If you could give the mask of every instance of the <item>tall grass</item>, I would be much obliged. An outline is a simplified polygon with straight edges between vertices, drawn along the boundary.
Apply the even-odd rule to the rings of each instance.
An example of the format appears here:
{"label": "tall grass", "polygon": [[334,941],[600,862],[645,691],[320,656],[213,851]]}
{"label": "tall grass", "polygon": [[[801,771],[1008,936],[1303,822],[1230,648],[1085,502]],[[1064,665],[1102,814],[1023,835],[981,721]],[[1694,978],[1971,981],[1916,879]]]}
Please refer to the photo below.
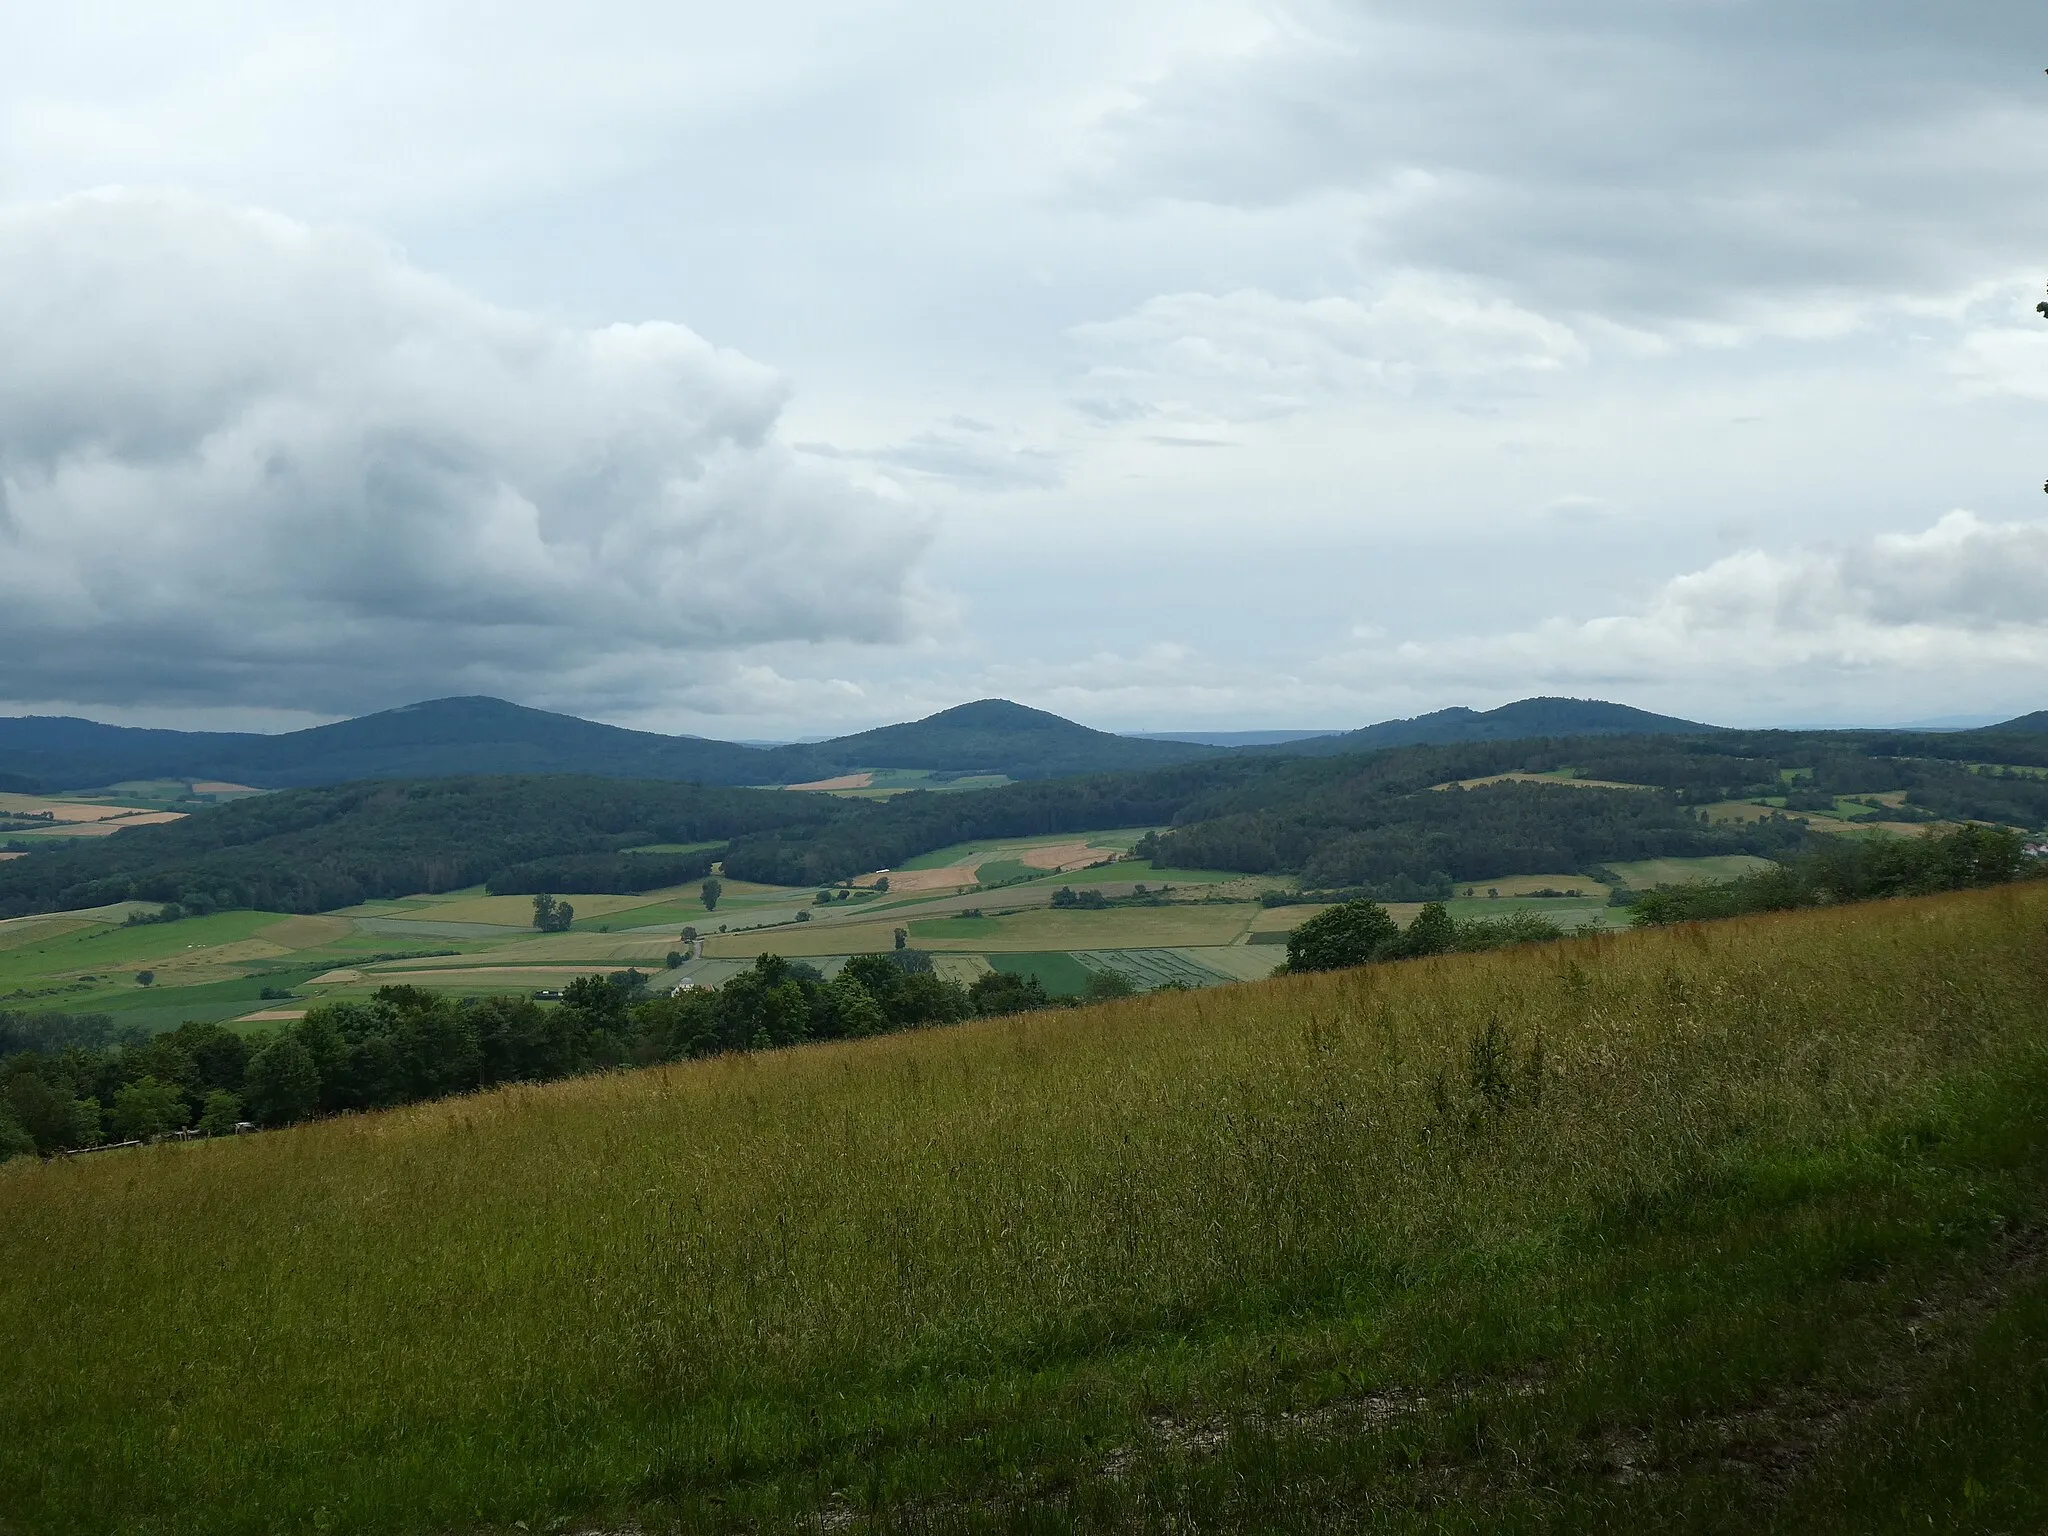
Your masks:
{"label": "tall grass", "polygon": [[[701,1524],[794,1517],[829,1500],[964,1519],[1015,1495],[1078,1519],[1131,1481],[1099,1470],[1160,1415],[1254,1414],[1481,1372],[1548,1369],[1584,1330],[1570,1278],[1611,1262],[1602,1233],[1665,1242],[1674,1206],[1761,1179],[1799,1211],[1831,1180],[1859,1180],[1900,1254],[1948,1252],[1970,1235],[1926,1237],[1895,1144],[1936,1141],[1986,1084],[2030,1079],[2048,1037],[2048,890],[2020,887],[1416,962],[487,1094],[222,1143],[167,1146],[0,1172],[0,1529],[30,1531],[442,1530],[624,1512]],[[1835,1253],[1797,1221],[1753,1252],[1790,1312],[1721,1320],[1766,1355],[1806,1285],[1773,1254]]]}

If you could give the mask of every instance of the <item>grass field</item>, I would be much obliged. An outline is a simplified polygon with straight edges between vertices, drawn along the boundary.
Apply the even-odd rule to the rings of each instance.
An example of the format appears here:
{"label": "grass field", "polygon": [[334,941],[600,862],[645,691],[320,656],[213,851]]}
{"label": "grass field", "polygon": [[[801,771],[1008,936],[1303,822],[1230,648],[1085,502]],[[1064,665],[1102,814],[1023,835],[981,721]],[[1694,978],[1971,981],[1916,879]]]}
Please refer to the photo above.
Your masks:
{"label": "grass field", "polygon": [[993,954],[985,957],[991,969],[1021,976],[1035,976],[1051,997],[1073,997],[1085,991],[1092,972],[1067,951]]}
{"label": "grass field", "polygon": [[1574,891],[1589,899],[1606,900],[1610,887],[1583,874],[1539,874],[1529,875],[1500,876],[1472,882],[1459,883],[1454,889],[1461,897],[1468,891],[1483,899],[1489,891],[1498,891],[1501,898],[1525,896],[1544,889],[1568,892]]}
{"label": "grass field", "polygon": [[1129,849],[1145,829],[1123,829],[1117,831],[1083,834],[1059,834],[953,845],[905,860],[898,868],[908,871],[927,870],[965,866],[973,867],[989,861],[1005,859],[1021,859],[1025,851],[1077,843],[1100,851],[1103,857]]}
{"label": "grass field", "polygon": [[1722,1531],[2039,1530],[2048,1519],[2048,1038],[2048,891],[2027,887],[1430,961],[485,1095],[248,1138],[0,1168],[0,1529],[44,1533],[661,1529]]}
{"label": "grass field", "polygon": [[1770,867],[1772,861],[1754,855],[1723,855],[1694,858],[1671,858],[1647,860],[1607,866],[1631,889],[1648,890],[1660,885],[1675,885],[1696,882],[1716,882],[1734,879],[1760,868]]}

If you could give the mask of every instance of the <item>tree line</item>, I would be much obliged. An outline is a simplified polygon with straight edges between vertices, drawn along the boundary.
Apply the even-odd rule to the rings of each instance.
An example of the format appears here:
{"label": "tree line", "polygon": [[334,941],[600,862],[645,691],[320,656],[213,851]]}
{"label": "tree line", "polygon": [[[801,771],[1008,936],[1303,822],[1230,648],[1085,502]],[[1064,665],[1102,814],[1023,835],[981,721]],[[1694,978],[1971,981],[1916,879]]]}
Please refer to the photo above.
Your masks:
{"label": "tree line", "polygon": [[1847,837],[1817,838],[1799,857],[1726,881],[1671,885],[1630,895],[1630,920],[1640,927],[1910,895],[1922,895],[1984,887],[2048,875],[2048,863],[2027,857],[2022,835],[2000,827],[1964,826],[1943,834],[1913,838]]}
{"label": "tree line", "polygon": [[[577,977],[554,1006],[523,996],[456,998],[406,985],[384,986],[370,1000],[329,1003],[272,1032],[245,1037],[219,1024],[190,1023],[171,1033],[114,1035],[105,1018],[0,1015],[0,1155],[45,1154],[192,1130],[229,1133],[242,1123],[275,1128],[323,1115],[379,1109],[515,1082],[544,1082],[593,1071],[880,1034],[1057,1006],[1035,976],[992,971],[966,986],[938,975],[927,953],[904,950],[854,957],[831,981],[807,963],[767,954],[721,987],[650,996],[638,971]],[[1127,995],[1134,989],[1120,976],[1098,976],[1087,1000]]]}
{"label": "tree line", "polygon": [[522,894],[566,887],[538,862],[575,854],[595,858],[587,873],[600,880],[664,878],[682,868],[693,879],[717,854],[631,855],[623,850],[649,843],[712,843],[769,828],[814,825],[852,812],[850,803],[823,796],[558,775],[360,783],[268,794],[198,811],[175,823],[128,828],[106,838],[70,840],[0,864],[0,916],[97,906],[125,900],[174,902],[194,914],[235,907],[311,913],[376,899],[498,882]]}

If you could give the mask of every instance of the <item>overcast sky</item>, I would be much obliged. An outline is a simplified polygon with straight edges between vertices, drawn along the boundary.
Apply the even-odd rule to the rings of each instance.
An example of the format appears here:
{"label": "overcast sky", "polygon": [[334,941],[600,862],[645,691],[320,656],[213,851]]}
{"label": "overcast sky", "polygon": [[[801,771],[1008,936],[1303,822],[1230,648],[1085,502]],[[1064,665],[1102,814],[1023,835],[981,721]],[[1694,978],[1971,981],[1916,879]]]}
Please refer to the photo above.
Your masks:
{"label": "overcast sky", "polygon": [[1001,694],[1108,728],[1336,726],[1548,692],[1604,697],[1728,724],[1871,723],[2015,713],[2048,706],[2048,331],[2033,309],[2048,275],[2048,10],[2016,0],[1392,0],[1357,4],[1046,0],[1006,8],[905,0],[534,4],[73,0],[0,18],[0,708],[156,724],[285,727],[444,694],[484,692],[621,723],[737,738],[834,733]]}

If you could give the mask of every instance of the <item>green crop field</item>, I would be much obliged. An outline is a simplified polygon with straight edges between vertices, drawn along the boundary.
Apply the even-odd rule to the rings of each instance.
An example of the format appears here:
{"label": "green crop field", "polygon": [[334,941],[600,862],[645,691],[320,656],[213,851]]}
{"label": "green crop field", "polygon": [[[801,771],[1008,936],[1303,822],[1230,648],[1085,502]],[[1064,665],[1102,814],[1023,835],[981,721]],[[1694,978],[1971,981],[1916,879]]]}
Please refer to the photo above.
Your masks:
{"label": "green crop field", "polygon": [[1022,976],[1036,976],[1049,995],[1056,997],[1074,997],[1086,989],[1092,971],[1064,950],[1035,953],[1007,953],[986,955],[987,964],[994,970]]}
{"label": "green crop field", "polygon": [[1088,971],[1113,973],[1122,976],[1143,992],[1165,985],[1200,987],[1238,979],[1233,975],[1215,969],[1191,957],[1189,951],[1166,949],[1110,950],[1076,951],[1072,957]]}
{"label": "green crop field", "polygon": [[0,1166],[0,1529],[39,1536],[637,1530],[2021,1532],[2048,1526],[2048,1072],[2048,889],[2037,886],[1793,914],[1336,973],[497,1092],[253,1136]]}
{"label": "green crop field", "polygon": [[1046,871],[1034,868],[1017,859],[1005,858],[982,863],[975,868],[974,879],[983,886],[1034,879],[1048,875]]}

